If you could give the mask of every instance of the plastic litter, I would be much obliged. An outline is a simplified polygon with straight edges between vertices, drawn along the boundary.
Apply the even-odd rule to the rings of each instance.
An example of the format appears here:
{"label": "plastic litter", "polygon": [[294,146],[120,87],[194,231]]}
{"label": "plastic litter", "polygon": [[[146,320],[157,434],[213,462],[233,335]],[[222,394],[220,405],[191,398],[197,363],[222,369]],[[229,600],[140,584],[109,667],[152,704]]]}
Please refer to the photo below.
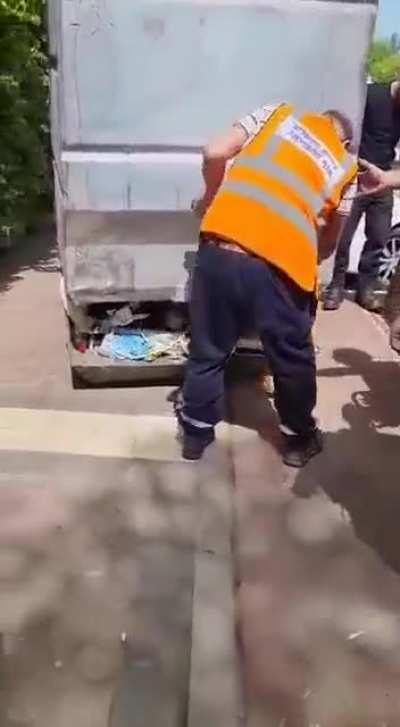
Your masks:
{"label": "plastic litter", "polygon": [[100,346],[97,350],[100,355],[106,357],[119,360],[145,360],[149,353],[149,344],[146,338],[142,332],[138,332],[133,334],[126,334],[110,333],[105,336]]}
{"label": "plastic litter", "polygon": [[125,326],[131,324],[134,319],[134,312],[129,304],[113,312],[110,320],[112,325]]}
{"label": "plastic litter", "polygon": [[101,344],[96,350],[99,355],[109,358],[120,360],[146,361],[151,362],[163,356],[167,356],[175,360],[182,360],[188,355],[188,342],[186,336],[172,333],[163,333],[152,331],[135,331],[129,331],[113,332],[106,335]]}
{"label": "plastic litter", "polygon": [[185,358],[188,354],[188,342],[185,336],[171,333],[147,333],[150,350],[147,360],[150,361],[154,360],[163,356],[168,356],[174,359],[179,360]]}
{"label": "plastic litter", "polygon": [[122,328],[126,329],[129,325],[132,329],[143,323],[149,316],[149,314],[143,313],[136,313],[132,312],[129,306],[125,306],[125,307],[116,311],[108,311],[108,317],[101,321],[94,327],[94,331],[105,335],[112,332],[116,332],[118,328]]}

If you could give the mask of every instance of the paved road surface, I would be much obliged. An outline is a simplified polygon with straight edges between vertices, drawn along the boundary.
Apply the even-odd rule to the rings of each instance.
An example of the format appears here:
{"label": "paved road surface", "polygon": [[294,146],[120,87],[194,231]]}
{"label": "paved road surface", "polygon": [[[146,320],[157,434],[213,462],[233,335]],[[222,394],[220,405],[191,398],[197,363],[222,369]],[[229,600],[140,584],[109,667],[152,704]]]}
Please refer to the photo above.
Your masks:
{"label": "paved road surface", "polygon": [[[59,282],[51,232],[3,256],[0,278],[0,320],[3,336],[0,377],[0,585],[1,680],[0,727],[109,727],[175,726],[186,724],[189,690],[192,694],[190,721],[194,727],[199,713],[212,721],[224,719],[235,698],[232,676],[233,617],[229,541],[231,519],[230,468],[226,443],[216,447],[201,470],[181,461],[167,388],[134,390],[72,391],[64,343],[64,319],[58,297]],[[202,682],[216,681],[212,665],[219,657],[228,660],[225,681],[223,668],[218,664],[219,687],[227,707],[218,700],[204,707],[205,695],[191,687],[190,674],[202,673]],[[213,639],[211,649],[205,649],[203,618]],[[204,579],[218,579],[213,593],[204,588]]]}
{"label": "paved road surface", "polygon": [[[230,392],[228,411],[233,424],[222,426],[218,442],[199,468],[180,462],[166,388],[101,391],[71,391],[63,340],[63,316],[58,300],[58,279],[49,237],[44,236],[2,257],[0,283],[0,322],[3,336],[0,394],[0,581],[0,631],[2,635],[0,726],[61,727],[122,727],[148,724],[229,727],[240,722],[232,687],[229,541],[230,501],[235,501],[236,608],[247,727],[398,727],[400,720],[400,550],[398,526],[400,512],[399,467],[399,369],[378,322],[349,303],[338,313],[322,315],[318,323],[320,404],[318,413],[327,432],[326,452],[300,475],[289,472],[280,463],[274,416],[268,400],[252,382],[236,384]],[[193,660],[192,642],[203,659]]]}
{"label": "paved road surface", "polygon": [[349,302],[338,313],[320,314],[316,339],[321,349],[319,357],[319,415],[326,434],[326,452],[300,474],[289,472],[282,467],[274,444],[274,422],[250,391],[237,393],[236,408],[238,418],[245,406],[257,413],[253,419],[266,443],[254,434],[240,434],[233,450],[239,527],[239,570],[241,581],[238,599],[242,625],[242,650],[245,658],[249,727],[397,727],[400,723],[400,495],[399,482],[400,368],[387,346],[381,324]]}

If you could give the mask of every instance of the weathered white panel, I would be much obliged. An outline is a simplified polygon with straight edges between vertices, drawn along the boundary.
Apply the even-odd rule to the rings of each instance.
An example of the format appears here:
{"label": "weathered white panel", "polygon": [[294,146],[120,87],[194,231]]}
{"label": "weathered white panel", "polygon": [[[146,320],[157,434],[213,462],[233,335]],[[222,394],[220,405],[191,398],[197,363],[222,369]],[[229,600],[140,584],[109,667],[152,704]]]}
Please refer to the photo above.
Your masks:
{"label": "weathered white panel", "polygon": [[[60,11],[51,14],[51,39],[59,60],[57,83],[53,83],[53,125],[59,126],[52,137],[61,143],[55,145],[64,212],[69,212],[66,228],[67,290],[76,302],[104,298],[104,280],[113,299],[125,299],[130,285],[131,297],[153,299],[181,295],[185,252],[196,244],[197,221],[188,222],[191,199],[201,193],[200,148],[208,137],[260,104],[285,100],[316,110],[336,107],[350,114],[359,131],[365,95],[364,63],[376,15],[375,1],[293,0],[54,0]],[[164,228],[163,214],[175,214],[174,240],[171,244],[171,227]],[[97,221],[88,230],[82,213],[95,213]],[[139,227],[146,218],[145,235],[141,235]]]}

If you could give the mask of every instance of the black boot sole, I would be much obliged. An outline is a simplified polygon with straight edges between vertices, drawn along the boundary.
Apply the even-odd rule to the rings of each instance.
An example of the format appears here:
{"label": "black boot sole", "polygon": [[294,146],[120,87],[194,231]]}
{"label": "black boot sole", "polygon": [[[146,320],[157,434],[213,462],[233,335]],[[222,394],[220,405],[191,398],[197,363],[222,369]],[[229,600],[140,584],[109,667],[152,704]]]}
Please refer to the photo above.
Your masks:
{"label": "black boot sole", "polygon": [[301,469],[306,466],[309,461],[323,451],[323,437],[321,432],[318,432],[314,440],[309,444],[308,448],[289,451],[283,454],[283,461],[286,466],[298,469]]}
{"label": "black boot sole", "polygon": [[205,451],[215,440],[215,434],[211,435],[203,440],[201,440],[197,437],[185,434],[183,436],[183,441],[182,456],[184,460],[193,462],[201,460]]}
{"label": "black boot sole", "polygon": [[323,301],[322,307],[324,311],[334,311],[338,310],[341,306],[343,301],[338,302],[334,301],[336,302],[325,301],[324,303]]}
{"label": "black boot sole", "polygon": [[334,311],[339,309],[342,304],[344,300],[345,294],[344,288],[338,287],[327,289],[323,298],[322,302],[322,306],[323,310],[330,311]]}

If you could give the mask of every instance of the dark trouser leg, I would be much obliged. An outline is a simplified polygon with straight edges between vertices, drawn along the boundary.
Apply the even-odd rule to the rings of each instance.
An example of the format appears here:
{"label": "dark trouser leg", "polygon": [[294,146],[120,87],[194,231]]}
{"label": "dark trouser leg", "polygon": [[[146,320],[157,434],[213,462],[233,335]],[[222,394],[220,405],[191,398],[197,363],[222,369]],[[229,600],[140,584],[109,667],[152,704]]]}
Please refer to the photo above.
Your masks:
{"label": "dark trouser leg", "polygon": [[355,199],[352,208],[351,213],[344,228],[342,235],[339,241],[336,253],[332,280],[331,285],[336,285],[344,287],[346,274],[348,269],[351,244],[355,233],[357,229],[361,218],[365,211],[367,203],[365,198]]}
{"label": "dark trouser leg", "polygon": [[383,248],[389,236],[392,222],[393,204],[393,192],[389,191],[385,193],[368,199],[368,205],[366,211],[366,242],[360,259],[359,270],[359,288],[361,292],[369,287],[373,286],[378,276],[380,259]]}
{"label": "dark trouser leg", "polygon": [[213,427],[221,419],[224,388],[224,370],[225,364],[237,342],[241,315],[241,298],[240,265],[246,257],[238,253],[219,248],[210,244],[201,244],[195,268],[190,308],[191,326],[191,348],[183,391],[184,405],[181,413],[183,426],[193,434],[197,429],[199,434]]}
{"label": "dark trouser leg", "polygon": [[315,311],[314,296],[303,291],[277,270],[261,261],[251,260],[251,273],[248,277],[249,290],[247,294],[253,296],[255,320],[274,378],[276,407],[283,427],[289,432],[306,437],[315,430],[316,424],[313,413],[316,402],[316,376],[315,355],[311,337]]}

